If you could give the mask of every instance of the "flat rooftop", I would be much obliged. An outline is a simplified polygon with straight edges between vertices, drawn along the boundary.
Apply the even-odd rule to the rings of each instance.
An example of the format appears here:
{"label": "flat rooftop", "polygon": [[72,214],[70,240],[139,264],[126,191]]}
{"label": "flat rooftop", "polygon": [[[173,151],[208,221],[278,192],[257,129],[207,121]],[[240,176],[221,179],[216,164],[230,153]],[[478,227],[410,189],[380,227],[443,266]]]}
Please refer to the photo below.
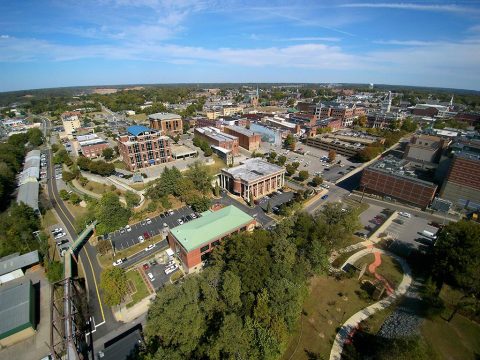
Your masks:
{"label": "flat rooftop", "polygon": [[279,172],[283,172],[286,170],[284,168],[268,162],[262,159],[258,158],[252,158],[247,160],[241,165],[231,168],[221,169],[226,173],[230,174],[234,178],[240,178],[240,179],[248,182],[253,181]]}
{"label": "flat rooftop", "polygon": [[218,239],[225,235],[230,233],[236,229],[245,225],[255,219],[235,206],[231,205],[216,211],[203,213],[201,217],[169,230],[173,235],[188,252],[198,248],[207,243],[213,240]]}
{"label": "flat rooftop", "polygon": [[183,156],[191,154],[196,154],[199,152],[186,146],[182,145],[173,144],[171,147],[171,152],[173,156]]}
{"label": "flat rooftop", "polygon": [[407,179],[424,183],[427,185],[434,185],[433,182],[429,181],[429,177],[427,176],[426,172],[419,167],[412,166],[410,161],[404,159],[400,159],[391,155],[389,155],[369,166],[368,165],[368,169],[374,170],[389,174],[393,176],[407,178]]}
{"label": "flat rooftop", "polygon": [[211,127],[203,127],[201,128],[196,128],[195,131],[196,131],[219,142],[230,141],[238,140],[238,138],[234,136],[221,132],[219,131],[221,130]]}
{"label": "flat rooftop", "polygon": [[249,129],[244,128],[244,127],[233,125],[225,127],[231,130],[246,136],[251,137],[255,135],[260,135]]}
{"label": "flat rooftop", "polygon": [[177,114],[171,113],[157,113],[148,115],[149,120],[150,119],[163,121],[161,120],[174,120],[181,119],[181,116]]}

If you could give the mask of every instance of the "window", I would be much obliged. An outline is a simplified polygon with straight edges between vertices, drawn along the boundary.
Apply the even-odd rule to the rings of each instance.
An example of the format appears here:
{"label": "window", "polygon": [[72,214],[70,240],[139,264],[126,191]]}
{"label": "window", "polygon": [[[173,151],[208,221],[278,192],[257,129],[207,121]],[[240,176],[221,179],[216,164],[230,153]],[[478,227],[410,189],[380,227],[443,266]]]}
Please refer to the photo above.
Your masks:
{"label": "window", "polygon": [[201,253],[202,253],[208,250],[209,249],[209,245],[208,244],[200,248]]}

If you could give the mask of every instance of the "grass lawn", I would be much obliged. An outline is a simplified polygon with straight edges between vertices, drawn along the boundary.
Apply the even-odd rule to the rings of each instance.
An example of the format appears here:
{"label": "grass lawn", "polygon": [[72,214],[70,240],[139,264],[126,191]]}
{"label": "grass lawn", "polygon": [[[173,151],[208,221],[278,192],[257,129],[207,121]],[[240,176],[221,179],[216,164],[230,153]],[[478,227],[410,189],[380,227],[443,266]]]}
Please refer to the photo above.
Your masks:
{"label": "grass lawn", "polygon": [[42,227],[46,230],[48,230],[48,227],[52,226],[58,223],[58,221],[53,211],[51,210],[47,210],[42,218]]}
{"label": "grass lawn", "polygon": [[150,294],[146,285],[137,269],[126,272],[127,279],[130,283],[131,290],[134,292],[129,294],[133,299],[128,303],[126,305],[127,308],[131,307],[137,303],[142,300]]}
{"label": "grass lawn", "polygon": [[93,181],[88,181],[88,182],[84,187],[85,189],[100,195],[104,194],[106,192],[110,191],[110,187],[107,185],[103,184]]}
{"label": "grass lawn", "polygon": [[146,184],[142,183],[134,183],[136,184],[131,184],[130,187],[136,190],[140,191],[145,189],[146,188]]}
{"label": "grass lawn", "polygon": [[[402,269],[400,265],[397,261],[387,255],[381,254],[382,263],[376,270],[377,273],[382,276],[386,279],[395,287],[400,283],[403,277],[403,273]],[[368,265],[374,262],[374,254],[368,254],[358,260],[354,265],[361,269],[366,262],[367,266],[367,271],[364,273],[372,279],[375,279],[370,274],[368,270]]]}
{"label": "grass lawn", "polygon": [[210,174],[212,175],[215,175],[219,173],[222,168],[226,168],[228,166],[216,155],[214,154],[210,157],[214,160],[214,164],[210,165],[209,165],[206,167],[210,170]]}
{"label": "grass lawn", "polygon": [[120,169],[126,170],[126,167],[124,163],[123,162],[123,161],[118,160],[113,163],[115,167],[115,168]]}
{"label": "grass lawn", "polygon": [[88,209],[77,205],[74,205],[69,202],[65,202],[65,203],[69,210],[72,214],[75,219],[78,219],[82,217],[88,213]]}
{"label": "grass lawn", "polygon": [[355,277],[350,279],[337,280],[332,277],[322,276],[311,279],[310,294],[306,299],[303,308],[304,314],[296,332],[292,334],[287,349],[284,353],[282,359],[286,360],[291,359],[300,360],[313,358],[313,354],[319,355],[322,358],[328,359],[333,341],[336,335],[337,327],[344,323],[350,316],[373,302],[361,299],[353,292],[360,289],[359,283]]}
{"label": "grass lawn", "polygon": [[480,325],[477,324],[462,316],[457,314],[450,323],[437,316],[432,319],[425,320],[421,329],[421,333],[428,344],[437,354],[439,359],[478,359],[480,352]]}

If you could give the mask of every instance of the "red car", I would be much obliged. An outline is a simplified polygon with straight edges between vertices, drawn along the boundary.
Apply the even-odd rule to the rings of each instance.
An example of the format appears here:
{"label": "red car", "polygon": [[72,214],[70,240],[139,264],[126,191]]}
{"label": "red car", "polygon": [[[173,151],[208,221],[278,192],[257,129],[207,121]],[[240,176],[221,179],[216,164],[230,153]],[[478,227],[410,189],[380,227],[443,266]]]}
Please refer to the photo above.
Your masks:
{"label": "red car", "polygon": [[143,235],[145,239],[149,239],[150,238],[150,234],[148,232],[144,232]]}
{"label": "red car", "polygon": [[150,269],[149,268],[149,264],[147,263],[146,263],[143,265],[143,269],[146,270]]}

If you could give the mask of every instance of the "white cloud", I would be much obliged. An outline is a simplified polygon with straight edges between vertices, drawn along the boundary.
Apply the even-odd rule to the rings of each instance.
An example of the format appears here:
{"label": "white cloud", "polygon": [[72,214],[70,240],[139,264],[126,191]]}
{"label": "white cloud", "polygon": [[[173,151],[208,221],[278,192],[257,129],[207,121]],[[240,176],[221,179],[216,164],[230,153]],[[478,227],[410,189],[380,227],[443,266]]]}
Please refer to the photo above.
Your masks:
{"label": "white cloud", "polygon": [[388,45],[409,46],[426,46],[434,44],[435,42],[424,41],[420,40],[378,40],[373,42],[377,44]]}
{"label": "white cloud", "polygon": [[351,8],[375,8],[398,9],[405,10],[428,11],[440,12],[463,13],[480,13],[480,10],[477,8],[466,7],[453,4],[432,4],[410,3],[349,3],[345,4],[339,5],[339,7]]}
{"label": "white cloud", "polygon": [[0,35],[0,39],[7,39],[11,36],[8,35]]}

